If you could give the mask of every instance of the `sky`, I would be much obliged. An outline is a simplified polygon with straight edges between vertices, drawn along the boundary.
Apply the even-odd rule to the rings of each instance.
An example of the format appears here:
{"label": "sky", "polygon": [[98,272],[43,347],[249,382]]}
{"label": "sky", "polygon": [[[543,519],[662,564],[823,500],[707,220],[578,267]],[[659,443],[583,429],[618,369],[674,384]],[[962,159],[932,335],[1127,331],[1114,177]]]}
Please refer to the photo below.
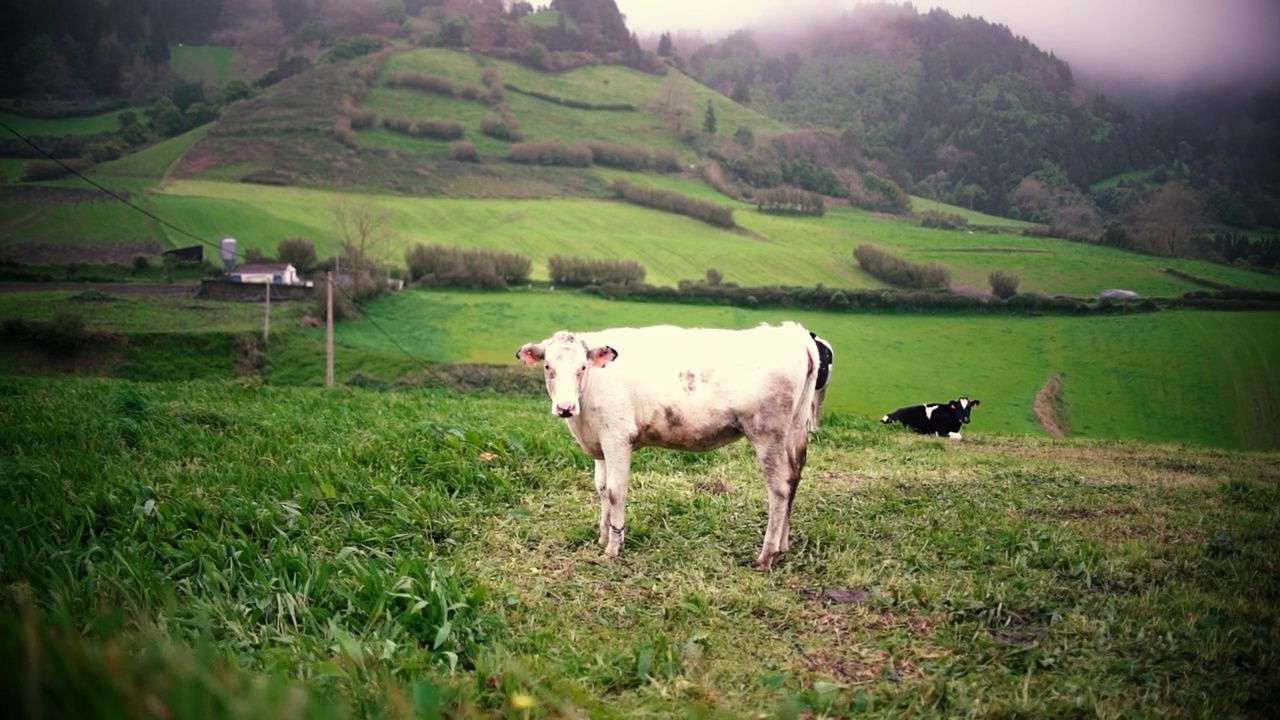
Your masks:
{"label": "sky", "polygon": [[[919,0],[913,4],[921,13],[937,6],[956,16],[970,15],[1008,26],[1015,35],[1023,35],[1043,50],[1052,51],[1079,72],[1172,88],[1227,81],[1238,76],[1280,79],[1280,0]],[[829,8],[848,8],[858,3],[850,0],[614,0],[631,30],[640,34],[699,29],[711,40],[750,23],[767,28],[785,14]]]}

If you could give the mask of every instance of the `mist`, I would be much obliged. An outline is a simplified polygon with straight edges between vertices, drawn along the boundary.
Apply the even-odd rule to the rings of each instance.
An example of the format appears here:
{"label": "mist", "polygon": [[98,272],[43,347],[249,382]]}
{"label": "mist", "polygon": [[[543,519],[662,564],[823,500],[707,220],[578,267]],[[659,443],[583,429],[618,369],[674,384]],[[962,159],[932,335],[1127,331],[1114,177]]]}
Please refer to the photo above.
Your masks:
{"label": "mist", "polygon": [[[1095,84],[1114,84],[1160,91],[1178,91],[1207,86],[1246,86],[1280,82],[1280,2],[1269,0],[1047,0],[1029,4],[1023,0],[935,0],[914,4],[921,14],[937,7],[957,17],[969,15],[1009,27],[1012,32],[1067,61],[1079,77]],[[667,31],[701,31],[710,41],[748,25],[762,36],[779,29],[794,30],[818,17],[848,10],[861,3],[842,0],[705,0],[696,4],[666,0],[616,0],[631,29],[642,35]]]}

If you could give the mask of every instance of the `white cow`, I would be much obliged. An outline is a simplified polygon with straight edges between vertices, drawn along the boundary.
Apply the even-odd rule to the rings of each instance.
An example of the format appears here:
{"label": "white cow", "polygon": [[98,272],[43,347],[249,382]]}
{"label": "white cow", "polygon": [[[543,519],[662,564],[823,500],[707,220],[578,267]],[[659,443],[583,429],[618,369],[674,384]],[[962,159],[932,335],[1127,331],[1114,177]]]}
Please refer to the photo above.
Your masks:
{"label": "white cow", "polygon": [[776,556],[787,551],[790,511],[806,457],[808,430],[816,428],[833,355],[829,344],[793,322],[774,327],[763,325],[750,330],[688,329],[666,326],[612,329],[585,333],[558,332],[540,343],[524,344],[515,355],[529,367],[543,360],[552,413],[562,418],[582,449],[595,460],[594,480],[600,503],[599,538],[607,556],[617,557],[624,540],[624,512],[632,451],[649,446],[688,451],[709,451],[746,436],[751,443],[766,483],[768,519],[763,546],[754,566],[768,570]]}

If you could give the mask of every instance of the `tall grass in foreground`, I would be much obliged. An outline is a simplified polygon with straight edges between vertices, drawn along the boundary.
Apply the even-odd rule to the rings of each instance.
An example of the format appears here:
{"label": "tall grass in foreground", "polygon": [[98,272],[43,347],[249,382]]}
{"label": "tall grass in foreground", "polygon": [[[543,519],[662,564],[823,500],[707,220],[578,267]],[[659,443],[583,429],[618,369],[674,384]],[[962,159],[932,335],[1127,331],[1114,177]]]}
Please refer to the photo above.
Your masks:
{"label": "tall grass in foreground", "polygon": [[744,443],[707,456],[642,450],[635,459],[623,559],[605,562],[594,544],[596,503],[588,463],[539,399],[439,393],[271,388],[244,382],[151,384],[0,379],[0,658],[4,689],[22,715],[287,716],[434,717],[445,711],[468,717],[779,716],[1268,716],[1280,695],[1280,587],[1272,566],[1280,551],[1280,456],[1131,443],[1039,440],[968,432],[964,443],[946,443],[832,413],[812,445],[792,524],[792,551],[774,572],[763,575],[741,566],[758,545],[766,508],[753,457]]}

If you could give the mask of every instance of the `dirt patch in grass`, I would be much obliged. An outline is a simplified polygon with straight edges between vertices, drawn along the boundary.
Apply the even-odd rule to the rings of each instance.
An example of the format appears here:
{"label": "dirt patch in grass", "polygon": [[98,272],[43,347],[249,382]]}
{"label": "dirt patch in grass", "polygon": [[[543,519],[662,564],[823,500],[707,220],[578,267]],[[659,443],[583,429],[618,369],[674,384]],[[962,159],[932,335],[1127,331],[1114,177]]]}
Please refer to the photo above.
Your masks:
{"label": "dirt patch in grass", "polygon": [[1037,392],[1034,398],[1032,407],[1034,416],[1043,429],[1052,437],[1064,437],[1070,435],[1071,429],[1066,404],[1062,394],[1061,373],[1054,373],[1045,382]]}

